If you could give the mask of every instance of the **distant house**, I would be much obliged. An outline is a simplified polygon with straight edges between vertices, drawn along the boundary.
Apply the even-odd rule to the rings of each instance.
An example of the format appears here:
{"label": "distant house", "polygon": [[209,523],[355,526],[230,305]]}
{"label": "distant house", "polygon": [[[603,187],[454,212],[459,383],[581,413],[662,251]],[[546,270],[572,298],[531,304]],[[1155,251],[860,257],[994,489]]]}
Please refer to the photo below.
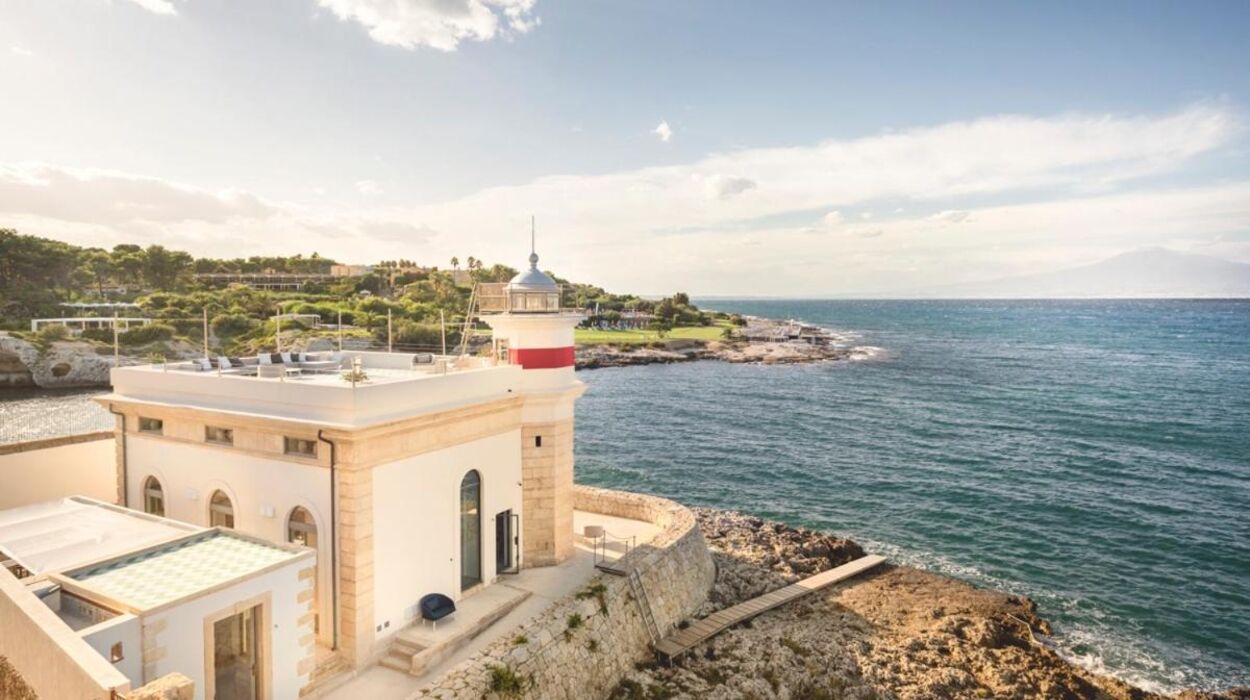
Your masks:
{"label": "distant house", "polygon": [[366,275],[373,271],[373,266],[369,265],[341,264],[336,264],[331,266],[330,272],[331,276],[336,278],[349,277],[358,277]]}

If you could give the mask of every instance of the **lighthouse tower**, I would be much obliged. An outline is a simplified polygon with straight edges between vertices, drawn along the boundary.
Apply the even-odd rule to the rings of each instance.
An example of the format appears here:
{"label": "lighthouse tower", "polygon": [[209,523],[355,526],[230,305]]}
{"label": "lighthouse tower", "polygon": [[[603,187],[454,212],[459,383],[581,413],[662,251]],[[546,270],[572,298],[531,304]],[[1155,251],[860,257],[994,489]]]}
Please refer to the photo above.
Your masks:
{"label": "lighthouse tower", "polygon": [[491,308],[500,312],[482,315],[482,320],[491,327],[499,358],[523,368],[520,390],[524,400],[522,411],[522,511],[521,518],[522,562],[527,567],[554,565],[573,555],[574,404],[586,386],[574,376],[574,329],[582,319],[581,314],[561,309],[561,288],[538,268],[538,255],[532,250],[528,270],[521,272],[503,287]]}

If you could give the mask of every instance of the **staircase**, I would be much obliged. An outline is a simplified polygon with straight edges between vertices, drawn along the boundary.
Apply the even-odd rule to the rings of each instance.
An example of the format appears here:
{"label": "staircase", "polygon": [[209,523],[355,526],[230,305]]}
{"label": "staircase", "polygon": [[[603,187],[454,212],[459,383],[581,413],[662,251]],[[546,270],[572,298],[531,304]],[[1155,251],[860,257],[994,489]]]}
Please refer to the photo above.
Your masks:
{"label": "staircase", "polygon": [[646,625],[652,647],[662,639],[656,622],[648,596],[636,568],[631,568],[628,573],[628,579],[630,587],[643,619]]}
{"label": "staircase", "polygon": [[[393,639],[387,653],[378,663],[389,668],[419,677],[428,670],[470,643],[493,624],[511,612],[532,595],[530,591],[512,587],[505,584],[496,584],[476,595],[484,597],[462,603],[454,618],[438,625],[437,629],[427,627],[419,623],[400,632]],[[475,602],[484,599],[487,595],[495,596],[495,602],[486,607],[474,606]]]}

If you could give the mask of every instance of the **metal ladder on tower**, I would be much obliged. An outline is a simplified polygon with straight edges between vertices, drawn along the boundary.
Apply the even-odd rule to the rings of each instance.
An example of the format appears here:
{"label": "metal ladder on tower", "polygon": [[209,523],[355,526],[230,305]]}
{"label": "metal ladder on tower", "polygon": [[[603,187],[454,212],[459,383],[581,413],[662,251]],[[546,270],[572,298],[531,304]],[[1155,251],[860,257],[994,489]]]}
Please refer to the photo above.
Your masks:
{"label": "metal ladder on tower", "polygon": [[636,568],[631,568],[627,576],[631,590],[638,605],[653,647],[662,639],[654,617],[649,598]]}

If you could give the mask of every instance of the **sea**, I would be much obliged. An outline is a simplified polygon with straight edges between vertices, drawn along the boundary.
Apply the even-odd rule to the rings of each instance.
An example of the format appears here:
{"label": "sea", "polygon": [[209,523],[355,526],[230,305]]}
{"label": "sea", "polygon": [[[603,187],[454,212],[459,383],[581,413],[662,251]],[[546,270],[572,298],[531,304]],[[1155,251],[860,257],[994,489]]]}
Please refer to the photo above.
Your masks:
{"label": "sea", "polygon": [[701,307],[779,319],[796,318],[832,330],[859,360],[797,366],[736,365],[711,362],[591,370],[578,375],[589,386],[577,409],[576,479],[583,483],[651,492],[691,504],[726,508],[844,535],[893,560],[1029,596],[1054,626],[1053,645],[1070,660],[1156,691],[1250,685],[1250,301],[781,301],[697,299]]}
{"label": "sea", "polygon": [[[1051,643],[1072,661],[1156,691],[1250,685],[1250,301],[784,301],[696,299],[702,307],[780,319],[796,318],[831,330],[855,360],[791,366],[735,365],[712,361],[580,371],[588,390],[577,406],[576,477],[579,482],[655,493],[690,504],[728,508],[847,536],[892,560],[1029,596],[1055,628]],[[108,429],[112,418],[91,401],[92,392],[0,392],[0,443],[74,429]]]}

